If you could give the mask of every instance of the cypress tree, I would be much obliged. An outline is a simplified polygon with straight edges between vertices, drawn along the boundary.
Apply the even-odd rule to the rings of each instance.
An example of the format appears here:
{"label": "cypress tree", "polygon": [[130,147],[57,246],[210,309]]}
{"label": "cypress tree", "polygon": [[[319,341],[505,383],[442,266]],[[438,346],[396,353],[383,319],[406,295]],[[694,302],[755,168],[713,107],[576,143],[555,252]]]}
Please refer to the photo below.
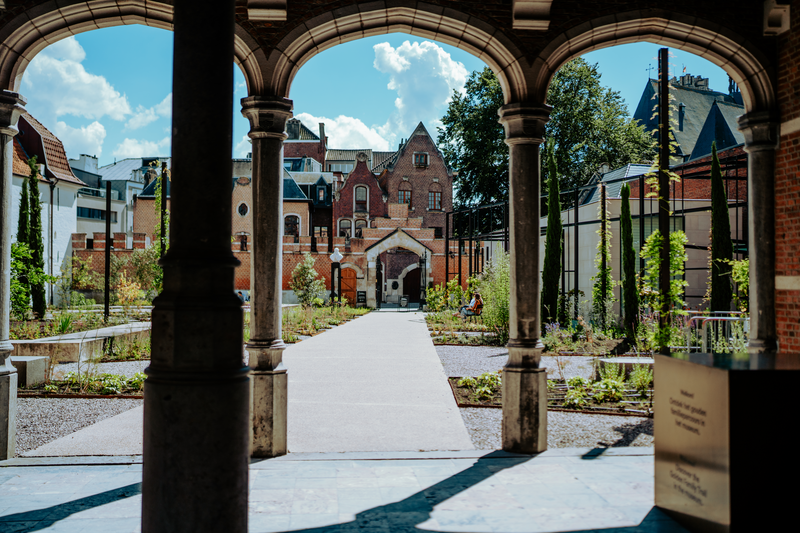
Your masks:
{"label": "cypress tree", "polygon": [[548,217],[544,261],[542,279],[541,304],[542,317],[547,321],[554,321],[557,316],[559,282],[561,274],[561,262],[562,228],[560,202],[560,193],[553,147],[552,142],[548,144]]}
{"label": "cypress tree", "polygon": [[635,270],[635,252],[633,243],[632,219],[629,201],[630,193],[630,188],[628,184],[624,183],[621,190],[621,218],[620,218],[623,278],[622,280],[623,290],[624,322],[626,333],[631,340],[635,339],[635,335],[638,324],[639,301]]}
{"label": "cypress tree", "polygon": [[[31,266],[33,272],[44,273],[44,251],[42,233],[41,204],[39,199],[37,158],[35,156],[27,161],[31,169],[31,174],[29,180],[30,224],[29,247],[31,251],[32,261]],[[42,276],[34,276],[31,282],[32,310],[39,318],[43,318],[46,312],[46,300],[45,283]]]}
{"label": "cypress tree", "polygon": [[[27,251],[30,238],[30,224],[29,203],[28,180],[23,178],[22,185],[22,190],[20,196],[18,224],[16,239],[19,244],[24,245]],[[15,286],[18,293],[17,297],[17,301],[22,302],[29,302],[24,305],[29,305],[30,299],[30,285],[28,273],[30,269],[30,259],[26,254],[16,260],[20,261],[16,270],[18,276],[16,280],[19,283]]]}
{"label": "cypress tree", "polygon": [[732,295],[731,261],[733,257],[733,253],[727,197],[721,174],[715,141],[712,146],[711,185],[711,205],[712,209],[711,226],[711,288],[710,311],[729,311]]}

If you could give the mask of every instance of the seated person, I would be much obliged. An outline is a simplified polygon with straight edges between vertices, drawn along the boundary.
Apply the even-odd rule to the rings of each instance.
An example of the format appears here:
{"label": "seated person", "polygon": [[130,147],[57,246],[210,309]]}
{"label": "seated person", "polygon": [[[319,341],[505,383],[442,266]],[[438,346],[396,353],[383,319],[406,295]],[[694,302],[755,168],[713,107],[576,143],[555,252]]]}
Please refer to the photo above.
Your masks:
{"label": "seated person", "polygon": [[480,315],[482,311],[483,302],[479,293],[475,292],[472,299],[468,305],[460,308],[459,312],[463,318],[470,316]]}

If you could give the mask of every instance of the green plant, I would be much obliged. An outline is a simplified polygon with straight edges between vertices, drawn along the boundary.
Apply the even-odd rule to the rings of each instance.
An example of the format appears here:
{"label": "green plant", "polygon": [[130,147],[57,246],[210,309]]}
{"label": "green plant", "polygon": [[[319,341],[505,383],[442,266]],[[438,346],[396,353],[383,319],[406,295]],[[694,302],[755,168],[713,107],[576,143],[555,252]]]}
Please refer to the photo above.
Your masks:
{"label": "green plant", "polygon": [[542,322],[551,322],[557,320],[559,312],[558,305],[558,299],[561,273],[561,256],[563,235],[561,218],[560,195],[557,170],[554,155],[554,144],[553,139],[548,139],[547,146],[548,158],[548,208],[544,263],[542,274],[541,309]]}
{"label": "green plant", "polygon": [[635,260],[635,252],[633,242],[632,219],[629,201],[630,195],[630,188],[628,184],[624,183],[621,190],[621,215],[620,220],[621,248],[623,264],[622,268],[623,272],[622,276],[624,323],[625,333],[629,339],[633,339],[637,330],[639,321],[639,297],[636,277]]}
{"label": "green plant", "polygon": [[44,392],[47,393],[57,393],[59,389],[57,385],[52,383],[48,383],[44,385]]}
{"label": "green plant", "polygon": [[563,407],[568,408],[581,408],[587,406],[589,402],[588,397],[588,392],[584,389],[574,388],[567,391],[563,403]]}
{"label": "green plant", "polygon": [[473,388],[477,386],[477,380],[473,377],[462,377],[457,383],[457,387],[462,387]]}
{"label": "green plant", "polygon": [[597,362],[598,368],[597,374],[600,380],[605,380],[624,381],[624,365],[619,363],[606,363],[602,365]]}
{"label": "green plant", "polygon": [[29,208],[30,220],[28,245],[31,252],[31,259],[30,266],[31,270],[39,271],[43,274],[39,276],[29,275],[32,307],[34,314],[40,317],[44,317],[46,310],[46,301],[45,282],[54,282],[55,278],[44,275],[44,249],[42,233],[41,206],[38,183],[39,169],[35,155],[27,161],[31,171],[29,178]]}
{"label": "green plant", "polygon": [[495,391],[491,387],[485,386],[477,386],[474,390],[472,398],[479,401],[484,400],[484,401],[493,399]]}
{"label": "green plant", "polygon": [[590,387],[590,382],[584,378],[579,376],[575,376],[566,380],[566,382],[570,387],[586,389]]}
{"label": "green plant", "polygon": [[141,372],[136,372],[133,377],[127,379],[125,383],[125,387],[131,389],[138,390],[142,390],[146,379],[146,375]]}
{"label": "green plant", "polygon": [[480,292],[484,301],[482,316],[483,324],[496,333],[498,343],[503,345],[508,342],[509,334],[509,322],[510,312],[509,308],[510,288],[510,263],[508,254],[501,252],[494,256],[479,281]]}
{"label": "green plant", "polygon": [[125,380],[123,376],[112,374],[101,374],[96,382],[94,383],[92,388],[102,394],[119,394],[125,386]]}
{"label": "green plant", "polygon": [[709,311],[729,311],[732,297],[731,272],[731,264],[733,257],[733,252],[727,196],[721,174],[719,161],[716,148],[716,143],[712,141],[711,190],[711,245],[710,268],[710,296]]}
{"label": "green plant", "polygon": [[680,338],[681,333],[673,324],[672,316],[686,313],[682,308],[684,304],[682,297],[684,287],[689,284],[683,279],[685,263],[688,259],[685,249],[687,238],[683,231],[674,231],[669,233],[670,249],[670,295],[661,295],[659,289],[660,251],[663,241],[659,231],[655,230],[646,240],[641,253],[645,260],[646,266],[642,276],[642,299],[654,310],[660,310],[665,299],[671,309],[666,328],[659,327],[654,330],[655,337],[653,341],[657,347],[675,345],[675,339]]}
{"label": "green plant", "polygon": [[293,290],[301,304],[305,307],[314,305],[314,300],[319,298],[319,296],[325,289],[325,278],[317,279],[318,274],[314,267],[314,259],[309,252],[305,252],[303,261],[293,270],[291,278],[290,287]]}
{"label": "green plant", "polygon": [[548,390],[553,390],[556,388],[557,384],[557,382],[553,380],[547,380],[547,386]]}
{"label": "green plant", "polygon": [[62,313],[58,320],[58,334],[65,334],[70,333],[72,329],[73,315],[70,313]]}
{"label": "green plant", "polygon": [[614,402],[618,402],[622,400],[624,391],[624,386],[621,381],[609,378],[604,378],[599,382],[594,384],[594,394],[593,398],[597,403]]}
{"label": "green plant", "polygon": [[605,201],[601,200],[598,210],[598,217],[601,221],[601,227],[596,231],[600,238],[597,247],[598,251],[595,260],[595,264],[597,271],[596,275],[591,278],[594,282],[592,292],[592,316],[594,324],[605,328],[608,321],[608,311],[614,299],[613,294],[614,282],[612,278],[612,268],[610,251],[611,247],[611,236],[610,212],[603,185],[601,185],[602,192],[601,196]]}
{"label": "green plant", "polygon": [[653,380],[653,372],[650,365],[635,363],[631,372],[629,379],[634,388],[638,391],[641,397],[645,398]]}
{"label": "green plant", "polygon": [[732,260],[727,262],[731,265],[731,275],[733,280],[736,284],[737,290],[734,295],[734,299],[737,307],[741,312],[748,312],[749,294],[749,259],[743,259],[741,260]]}

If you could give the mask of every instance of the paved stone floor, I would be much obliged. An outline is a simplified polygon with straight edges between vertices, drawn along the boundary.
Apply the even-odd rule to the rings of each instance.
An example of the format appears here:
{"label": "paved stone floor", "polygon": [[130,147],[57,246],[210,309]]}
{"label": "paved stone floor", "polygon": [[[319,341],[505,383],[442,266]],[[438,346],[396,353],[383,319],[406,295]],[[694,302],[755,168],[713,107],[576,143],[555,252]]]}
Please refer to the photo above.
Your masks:
{"label": "paved stone floor", "polygon": [[[581,449],[555,449],[533,457],[481,451],[441,452],[391,452],[295,454],[251,463],[249,532],[253,533],[301,531],[319,533],[349,532],[378,533],[424,531],[491,533],[593,531],[606,533],[675,532],[686,531],[653,506],[653,458],[651,448]],[[117,457],[21,458],[0,462],[0,532],[135,532],[140,530],[141,456]]]}

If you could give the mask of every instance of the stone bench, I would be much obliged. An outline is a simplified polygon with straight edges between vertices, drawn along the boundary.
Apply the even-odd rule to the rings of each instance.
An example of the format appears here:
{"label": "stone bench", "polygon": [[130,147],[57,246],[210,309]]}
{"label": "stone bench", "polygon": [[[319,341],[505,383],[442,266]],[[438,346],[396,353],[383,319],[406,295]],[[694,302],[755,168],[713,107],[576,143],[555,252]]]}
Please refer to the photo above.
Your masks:
{"label": "stone bench", "polygon": [[17,369],[18,379],[18,387],[33,386],[47,381],[47,374],[49,363],[49,357],[45,356],[17,356],[11,355],[11,364]]}

